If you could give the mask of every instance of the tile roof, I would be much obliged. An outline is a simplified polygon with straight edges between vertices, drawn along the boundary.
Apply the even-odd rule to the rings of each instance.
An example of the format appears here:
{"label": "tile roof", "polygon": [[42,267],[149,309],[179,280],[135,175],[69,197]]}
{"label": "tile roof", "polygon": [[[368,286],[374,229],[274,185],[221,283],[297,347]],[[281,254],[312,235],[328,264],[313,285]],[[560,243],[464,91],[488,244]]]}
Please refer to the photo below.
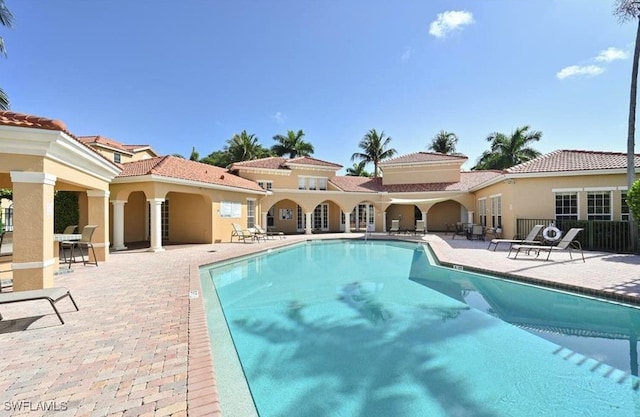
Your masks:
{"label": "tile roof", "polygon": [[460,156],[429,152],[417,152],[400,156],[382,161],[379,166],[398,164],[407,164],[435,162],[448,161],[456,161],[463,162],[469,159],[465,156]]}
{"label": "tile roof", "polygon": [[96,144],[101,145],[110,146],[108,147],[119,149],[126,152],[131,152],[131,149],[129,149],[128,145],[125,145],[122,143],[109,138],[104,137],[99,135],[93,136],[79,136],[78,140],[88,145]]}
{"label": "tile roof", "polygon": [[62,131],[72,136],[63,122],[59,120],[55,120],[37,116],[7,111],[0,111],[0,125],[8,126],[25,127],[49,130]]}
{"label": "tile roof", "polygon": [[286,169],[283,164],[288,160],[282,157],[268,157],[264,158],[233,163],[230,167],[231,170],[233,170],[244,167],[254,168],[269,169]]}
{"label": "tile roof", "polygon": [[[557,150],[521,164],[512,167],[505,170],[505,172],[513,174],[528,173],[547,173],[596,170],[619,169],[626,169],[627,165],[627,157],[626,153],[573,150]],[[635,167],[640,167],[640,154],[635,154]]]}
{"label": "tile roof", "polygon": [[38,116],[8,111],[0,111],[0,126],[9,126],[41,129],[46,130],[60,131],[63,132],[74,140],[79,142],[92,151],[96,155],[110,164],[119,167],[119,165],[110,160],[85,143],[84,141],[67,130],[65,123],[61,121]]}
{"label": "tile roof", "polygon": [[310,157],[306,156],[301,156],[303,157],[298,157],[287,160],[285,164],[297,164],[315,166],[329,167],[338,169],[342,168],[342,165]]}
{"label": "tile roof", "polygon": [[270,157],[233,163],[229,169],[234,170],[239,169],[243,167],[267,169],[291,169],[286,165],[291,164],[307,165],[309,166],[328,167],[338,169],[342,168],[342,165],[337,164],[309,157],[304,156],[290,159],[279,157]]}
{"label": "tile roof", "polygon": [[139,161],[125,163],[121,165],[123,169],[121,173],[117,178],[142,176],[147,175],[155,175],[165,177],[206,183],[257,191],[265,191],[254,182],[229,173],[226,169],[215,166],[168,155],[166,156],[147,159]]}
{"label": "tile roof", "polygon": [[406,192],[431,192],[454,191],[467,191],[472,188],[503,174],[498,171],[465,171],[460,173],[460,182],[454,182],[429,183],[411,184],[402,184],[382,185],[382,178],[375,178],[348,176],[337,176],[332,178],[330,182],[341,190],[348,192],[393,192],[397,193]]}
{"label": "tile roof", "polygon": [[385,191],[382,185],[382,178],[374,178],[354,176],[336,176],[330,179],[330,182],[341,190],[347,192],[372,192],[372,193]]}

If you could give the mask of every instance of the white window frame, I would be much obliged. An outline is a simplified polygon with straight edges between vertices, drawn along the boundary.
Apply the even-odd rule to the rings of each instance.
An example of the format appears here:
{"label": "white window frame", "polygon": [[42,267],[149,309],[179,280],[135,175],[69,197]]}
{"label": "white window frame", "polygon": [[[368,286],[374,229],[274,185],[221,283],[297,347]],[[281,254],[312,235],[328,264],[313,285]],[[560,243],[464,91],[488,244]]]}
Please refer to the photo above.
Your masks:
{"label": "white window frame", "polygon": [[[594,191],[586,191],[587,211],[587,220],[597,220],[612,221],[612,192],[608,190],[598,190]],[[596,213],[590,212],[594,207],[597,211],[598,207],[593,205],[593,207],[589,205],[589,200],[591,196],[602,196],[603,203],[608,195],[608,204],[609,202],[608,212]],[[606,207],[599,207],[603,210]]]}
{"label": "white window frame", "polygon": [[328,186],[328,177],[310,176],[298,176],[298,189],[302,190],[321,191],[326,191]]}
{"label": "white window frame", "polygon": [[486,216],[487,218],[486,202],[487,198],[483,197],[478,199],[478,209],[477,207],[478,213],[478,220],[481,225],[486,226]]}
{"label": "white window frame", "polygon": [[252,198],[247,198],[246,202],[247,212],[247,228],[251,228],[255,227],[256,221],[256,199]]}
{"label": "white window frame", "polygon": [[117,163],[121,163],[121,160],[122,154],[118,152],[114,152],[113,157],[114,162]]}
{"label": "white window frame", "polygon": [[[631,219],[631,215],[629,207],[627,203],[626,204],[627,189],[625,188],[625,189],[620,191],[620,211],[621,221],[630,221]],[[626,212],[625,210],[626,207]]]}
{"label": "white window frame", "polygon": [[[579,191],[571,189],[573,190],[560,190],[554,191],[554,219],[559,220],[580,220],[580,206]],[[575,214],[571,213],[572,214],[558,214],[557,211],[558,208],[557,203],[557,197],[560,195],[575,196],[576,203],[575,208]],[[571,218],[575,215],[576,218],[574,219]]]}
{"label": "white window frame", "polygon": [[273,188],[273,181],[271,180],[257,180],[258,185],[262,188],[266,190],[272,190]]}
{"label": "white window frame", "polygon": [[490,205],[491,227],[496,228],[501,228],[502,226],[501,222],[502,222],[502,194],[497,194],[490,196]]}

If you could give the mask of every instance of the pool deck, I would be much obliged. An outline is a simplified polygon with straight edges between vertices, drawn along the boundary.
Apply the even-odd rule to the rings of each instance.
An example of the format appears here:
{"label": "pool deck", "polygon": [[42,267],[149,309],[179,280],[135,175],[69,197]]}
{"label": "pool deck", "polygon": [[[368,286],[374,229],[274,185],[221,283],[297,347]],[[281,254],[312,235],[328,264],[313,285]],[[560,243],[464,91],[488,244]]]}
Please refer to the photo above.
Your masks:
{"label": "pool deck", "polygon": [[[4,320],[0,321],[0,343],[3,359],[0,363],[1,416],[215,416],[221,413],[203,303],[201,297],[189,297],[190,291],[201,291],[198,266],[311,239],[344,238],[361,238],[362,234],[301,235],[255,243],[225,243],[206,245],[171,245],[163,252],[151,253],[141,248],[112,253],[109,261],[98,266],[74,264],[71,273],[57,275],[55,285],[69,288],[80,309],[77,313],[67,299],[57,303],[66,323],[62,326],[46,301],[34,301],[0,306]],[[525,280],[578,289],[586,293],[599,293],[640,304],[640,256],[585,251],[585,263],[576,255],[571,261],[567,252],[552,253],[550,262],[527,254],[516,260],[506,258],[508,245],[500,246],[496,252],[487,250],[488,243],[438,234],[423,236],[400,236],[396,238],[417,241],[428,241],[439,259],[443,264],[519,277]],[[373,235],[370,239],[388,239],[388,235]]]}

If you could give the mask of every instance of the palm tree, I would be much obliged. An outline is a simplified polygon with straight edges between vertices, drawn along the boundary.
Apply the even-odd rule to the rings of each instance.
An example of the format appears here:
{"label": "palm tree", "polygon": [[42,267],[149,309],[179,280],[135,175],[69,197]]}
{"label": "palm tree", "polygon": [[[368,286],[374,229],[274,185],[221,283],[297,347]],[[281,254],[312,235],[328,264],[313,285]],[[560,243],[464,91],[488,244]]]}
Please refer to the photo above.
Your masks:
{"label": "palm tree", "polygon": [[398,152],[393,148],[387,148],[392,139],[388,135],[385,139],[384,130],[379,135],[376,129],[371,129],[365,135],[358,145],[362,150],[364,152],[357,152],[352,155],[351,160],[354,161],[359,159],[366,164],[366,163],[373,162],[374,166],[373,178],[379,177],[379,170],[378,165],[383,160],[393,156]]}
{"label": "palm tree", "polygon": [[366,165],[366,161],[362,161],[359,163],[354,163],[352,168],[347,168],[346,172],[347,172],[346,176],[354,176],[369,177],[372,175],[364,169]]}
{"label": "palm tree", "polygon": [[459,155],[456,151],[456,146],[458,141],[458,137],[455,133],[444,131],[446,130],[441,130],[432,140],[431,144],[428,147],[428,149],[438,153],[455,155]]}
{"label": "palm tree", "polygon": [[542,132],[538,131],[533,131],[529,132],[529,126],[523,126],[518,128],[509,136],[502,133],[495,132],[489,135],[486,140],[491,143],[491,148],[483,153],[478,162],[472,169],[476,170],[493,169],[502,170],[527,161],[540,156],[540,152],[528,146],[532,142],[541,140]]}
{"label": "palm tree", "polygon": [[235,134],[232,138],[227,141],[226,151],[229,153],[231,162],[238,162],[261,158],[268,155],[270,153],[258,143],[258,138],[253,134],[248,134],[246,130],[244,130],[239,134]]}
{"label": "palm tree", "polygon": [[[0,0],[0,24],[5,27],[12,28],[13,16],[6,6],[4,0]],[[8,97],[4,91],[0,87],[0,110],[8,110],[10,106]],[[0,54],[6,56],[6,52],[3,39],[4,38],[0,37]]]}
{"label": "palm tree", "polygon": [[314,153],[314,149],[313,145],[303,140],[305,133],[301,130],[294,132],[293,130],[289,130],[286,135],[281,135],[279,134],[272,137],[278,144],[272,146],[271,151],[278,156],[283,156],[288,154],[290,159],[299,156],[310,156]]}
{"label": "palm tree", "polygon": [[[622,22],[638,19],[638,24],[635,42],[634,55],[632,67],[628,124],[627,149],[627,185],[629,191],[635,180],[635,164],[634,160],[635,148],[635,129],[637,90],[638,69],[640,57],[640,4],[638,1],[626,0],[615,0],[614,14]],[[631,226],[632,234],[632,241],[636,243],[637,239],[635,229]]]}

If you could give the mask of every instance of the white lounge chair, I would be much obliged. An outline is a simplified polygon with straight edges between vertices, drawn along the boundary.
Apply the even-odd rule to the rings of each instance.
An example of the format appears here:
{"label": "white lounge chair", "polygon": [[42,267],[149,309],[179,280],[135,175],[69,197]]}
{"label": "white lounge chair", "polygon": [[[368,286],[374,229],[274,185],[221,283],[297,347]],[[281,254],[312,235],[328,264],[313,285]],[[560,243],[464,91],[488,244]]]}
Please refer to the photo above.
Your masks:
{"label": "white lounge chair", "polygon": [[398,219],[392,219],[392,223],[390,228],[389,229],[388,233],[390,234],[394,233],[398,234],[400,230],[400,226],[399,224],[400,220]]}
{"label": "white lounge chair", "polygon": [[247,243],[247,239],[249,239],[253,242],[257,238],[256,234],[248,230],[244,229],[238,224],[232,222],[232,229],[231,235],[230,242],[233,242],[233,238],[236,237],[238,238],[238,243],[242,239],[243,243]]}
{"label": "white lounge chair", "polygon": [[416,220],[415,233],[416,234],[425,234],[426,230],[425,223],[426,222],[422,220],[418,220],[417,222]]}
{"label": "white lounge chair", "polygon": [[585,260],[580,242],[574,239],[583,228],[571,228],[555,246],[535,245],[513,245],[511,249],[516,251],[515,255],[513,259],[516,259],[518,254],[522,251],[530,252],[531,251],[536,251],[536,256],[539,256],[540,252],[547,251],[547,256],[546,260],[549,260],[550,253],[554,251],[561,251],[568,250],[572,260],[572,249],[579,250],[584,263]]}
{"label": "white lounge chair", "polygon": [[540,232],[544,227],[543,225],[535,225],[529,232],[526,237],[519,239],[516,236],[512,239],[498,239],[500,238],[492,239],[490,242],[487,249],[491,249],[491,245],[494,245],[494,252],[500,243],[509,243],[511,248],[515,244],[530,244],[530,245],[543,243],[535,240]]}

